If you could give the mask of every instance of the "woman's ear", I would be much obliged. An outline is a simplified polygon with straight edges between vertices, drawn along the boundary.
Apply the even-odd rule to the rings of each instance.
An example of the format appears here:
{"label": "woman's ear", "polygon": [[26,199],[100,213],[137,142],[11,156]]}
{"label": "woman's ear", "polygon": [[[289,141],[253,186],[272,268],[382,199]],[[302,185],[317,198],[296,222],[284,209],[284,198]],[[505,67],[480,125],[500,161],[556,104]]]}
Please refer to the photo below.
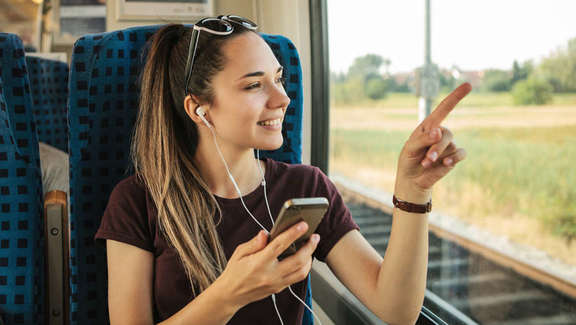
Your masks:
{"label": "woman's ear", "polygon": [[[200,101],[198,99],[195,95],[187,95],[184,100],[184,107],[187,114],[195,123],[201,125],[205,125],[205,124],[200,116],[196,113],[197,109],[200,105]],[[204,117],[205,119],[209,120],[206,115],[209,106],[207,105],[203,105]]]}

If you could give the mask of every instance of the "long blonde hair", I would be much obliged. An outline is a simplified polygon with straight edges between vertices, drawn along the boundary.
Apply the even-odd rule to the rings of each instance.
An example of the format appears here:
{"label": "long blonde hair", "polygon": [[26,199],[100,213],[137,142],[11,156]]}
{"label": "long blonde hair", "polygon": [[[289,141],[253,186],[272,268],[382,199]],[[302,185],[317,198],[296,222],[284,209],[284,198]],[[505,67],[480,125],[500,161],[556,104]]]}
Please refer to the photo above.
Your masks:
{"label": "long blonde hair", "polygon": [[[227,260],[215,226],[220,222],[222,214],[215,198],[202,178],[193,158],[198,144],[198,132],[195,124],[186,113],[184,107],[185,90],[184,71],[192,29],[175,23],[164,27],[154,34],[148,44],[148,51],[144,68],[141,77],[141,90],[138,115],[132,140],[131,155],[137,177],[147,188],[157,208],[159,228],[170,246],[176,250],[190,282],[193,294],[197,295],[208,287],[224,270]],[[236,25],[233,35],[220,37],[201,32],[189,89],[190,93],[207,102],[212,102],[215,96],[210,82],[214,75],[223,69],[225,58],[221,51],[222,45],[233,36],[249,31]],[[213,220],[217,214],[218,222]]]}

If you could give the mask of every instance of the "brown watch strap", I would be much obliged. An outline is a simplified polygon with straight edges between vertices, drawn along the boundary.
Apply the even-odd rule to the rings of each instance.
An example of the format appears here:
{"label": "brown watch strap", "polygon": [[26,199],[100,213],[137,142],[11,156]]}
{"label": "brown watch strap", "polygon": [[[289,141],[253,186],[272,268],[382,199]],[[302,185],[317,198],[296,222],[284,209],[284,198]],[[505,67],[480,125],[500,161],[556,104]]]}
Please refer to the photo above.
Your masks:
{"label": "brown watch strap", "polygon": [[432,206],[431,199],[428,203],[424,204],[416,204],[405,201],[404,201],[397,199],[395,195],[393,197],[393,203],[395,207],[399,209],[407,212],[416,213],[427,213],[431,212]]}

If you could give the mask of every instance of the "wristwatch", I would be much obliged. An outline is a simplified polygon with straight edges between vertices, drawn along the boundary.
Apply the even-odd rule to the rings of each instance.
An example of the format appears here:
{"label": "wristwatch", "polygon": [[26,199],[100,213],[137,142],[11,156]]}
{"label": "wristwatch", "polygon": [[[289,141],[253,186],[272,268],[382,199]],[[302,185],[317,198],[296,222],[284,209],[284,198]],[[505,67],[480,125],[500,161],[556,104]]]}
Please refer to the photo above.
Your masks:
{"label": "wristwatch", "polygon": [[393,199],[393,203],[395,207],[399,209],[407,212],[416,213],[427,213],[431,212],[432,206],[432,204],[431,199],[428,203],[424,204],[416,204],[405,201],[399,200],[394,194]]}

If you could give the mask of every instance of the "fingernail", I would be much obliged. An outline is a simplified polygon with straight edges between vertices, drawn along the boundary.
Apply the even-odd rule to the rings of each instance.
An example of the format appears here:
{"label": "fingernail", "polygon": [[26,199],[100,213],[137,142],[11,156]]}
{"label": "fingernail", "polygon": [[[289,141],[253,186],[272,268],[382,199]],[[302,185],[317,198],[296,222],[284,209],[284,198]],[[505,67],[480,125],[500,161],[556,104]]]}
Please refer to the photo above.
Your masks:
{"label": "fingernail", "polygon": [[297,226],[297,230],[302,231],[300,230],[304,230],[306,226],[305,223],[301,223]]}
{"label": "fingernail", "polygon": [[447,158],[446,160],[445,158],[445,164],[447,165],[451,165],[453,161],[451,158]]}
{"label": "fingernail", "polygon": [[438,130],[439,129],[435,128],[431,130],[429,134],[429,137],[432,139],[436,138],[438,131]]}
{"label": "fingernail", "polygon": [[313,234],[312,237],[312,241],[314,244],[318,243],[320,239],[320,235],[316,234]]}
{"label": "fingernail", "polygon": [[438,157],[438,153],[437,152],[433,152],[428,156],[432,161],[436,161],[437,157]]}
{"label": "fingernail", "polygon": [[421,164],[422,164],[423,167],[428,167],[430,165],[430,161],[426,159],[424,160],[423,160]]}

